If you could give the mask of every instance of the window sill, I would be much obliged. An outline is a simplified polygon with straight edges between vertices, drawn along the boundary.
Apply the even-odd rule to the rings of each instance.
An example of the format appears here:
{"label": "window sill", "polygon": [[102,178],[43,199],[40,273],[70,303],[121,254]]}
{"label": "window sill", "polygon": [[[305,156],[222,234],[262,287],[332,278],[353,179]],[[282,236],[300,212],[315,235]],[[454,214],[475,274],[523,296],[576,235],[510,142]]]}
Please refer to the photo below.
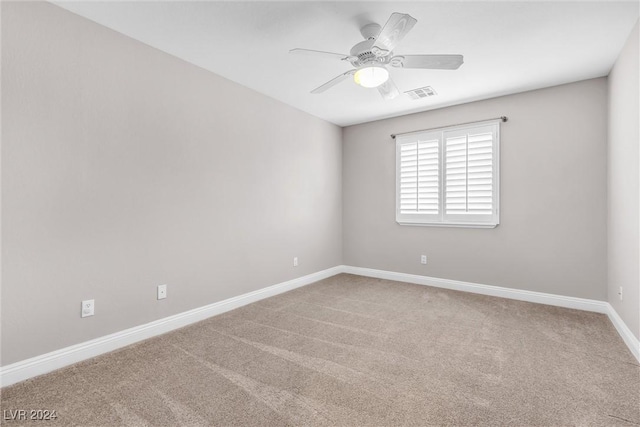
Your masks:
{"label": "window sill", "polygon": [[466,228],[496,228],[499,224],[489,224],[467,223],[422,223],[406,222],[396,221],[399,225],[408,226],[416,226],[439,227],[443,227]]}

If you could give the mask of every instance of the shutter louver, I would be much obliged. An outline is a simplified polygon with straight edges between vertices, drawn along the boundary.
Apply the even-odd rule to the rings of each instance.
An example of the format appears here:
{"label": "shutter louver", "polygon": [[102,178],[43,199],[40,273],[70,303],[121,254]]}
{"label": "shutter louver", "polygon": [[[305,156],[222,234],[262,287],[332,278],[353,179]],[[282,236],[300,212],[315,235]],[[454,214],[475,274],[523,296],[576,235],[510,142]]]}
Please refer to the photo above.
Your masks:
{"label": "shutter louver", "polygon": [[470,133],[460,136],[454,136],[445,139],[446,151],[445,167],[446,173],[446,214],[472,214],[491,215],[493,206],[493,135],[490,131],[489,133],[474,134]]}
{"label": "shutter louver", "polygon": [[439,211],[439,139],[420,139],[414,142],[402,144],[399,151],[400,160],[400,176],[399,189],[400,193],[399,210],[401,214],[420,214],[437,215]]}

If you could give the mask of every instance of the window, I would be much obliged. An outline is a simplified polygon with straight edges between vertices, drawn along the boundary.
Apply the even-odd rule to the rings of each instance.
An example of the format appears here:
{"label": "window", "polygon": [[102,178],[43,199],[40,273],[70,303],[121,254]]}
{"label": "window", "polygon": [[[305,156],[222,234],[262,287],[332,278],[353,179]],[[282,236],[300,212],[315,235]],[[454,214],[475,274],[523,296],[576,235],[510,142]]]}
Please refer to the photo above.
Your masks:
{"label": "window", "polygon": [[403,225],[422,225],[494,228],[499,222],[499,120],[470,125],[458,126],[396,136],[396,221]]}

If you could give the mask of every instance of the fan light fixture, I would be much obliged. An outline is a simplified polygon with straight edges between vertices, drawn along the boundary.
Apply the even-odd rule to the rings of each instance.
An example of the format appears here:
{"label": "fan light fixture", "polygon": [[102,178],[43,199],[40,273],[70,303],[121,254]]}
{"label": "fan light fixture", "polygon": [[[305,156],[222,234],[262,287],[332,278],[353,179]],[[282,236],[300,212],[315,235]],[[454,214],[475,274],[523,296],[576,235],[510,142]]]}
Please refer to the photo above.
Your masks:
{"label": "fan light fixture", "polygon": [[354,67],[346,71],[312,90],[311,94],[320,94],[347,80],[351,79],[360,86],[367,88],[376,88],[383,99],[389,100],[401,95],[388,70],[392,67],[399,69],[425,69],[454,70],[459,68],[463,63],[463,56],[456,54],[423,54],[394,56],[394,51],[397,45],[415,25],[417,20],[407,14],[393,12],[383,27],[374,23],[369,23],[360,28],[360,33],[365,38],[350,49],[349,54],[338,53],[296,48],[289,51],[294,54],[308,54],[333,58],[334,60],[347,61]]}
{"label": "fan light fixture", "polygon": [[368,88],[374,88],[379,86],[386,82],[389,78],[389,73],[387,69],[381,66],[376,65],[372,66],[366,66],[361,68],[356,71],[354,75],[354,79],[355,83],[363,87]]}

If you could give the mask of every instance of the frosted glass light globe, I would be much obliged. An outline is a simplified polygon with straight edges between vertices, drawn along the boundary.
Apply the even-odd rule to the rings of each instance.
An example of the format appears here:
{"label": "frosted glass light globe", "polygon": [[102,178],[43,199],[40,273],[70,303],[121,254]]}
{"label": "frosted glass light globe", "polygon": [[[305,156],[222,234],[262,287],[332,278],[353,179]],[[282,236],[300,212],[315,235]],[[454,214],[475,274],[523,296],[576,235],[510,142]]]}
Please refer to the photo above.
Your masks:
{"label": "frosted glass light globe", "polygon": [[365,67],[358,69],[354,75],[354,81],[359,85],[366,88],[374,88],[379,86],[387,81],[389,77],[389,73],[387,69],[381,66],[365,66]]}

